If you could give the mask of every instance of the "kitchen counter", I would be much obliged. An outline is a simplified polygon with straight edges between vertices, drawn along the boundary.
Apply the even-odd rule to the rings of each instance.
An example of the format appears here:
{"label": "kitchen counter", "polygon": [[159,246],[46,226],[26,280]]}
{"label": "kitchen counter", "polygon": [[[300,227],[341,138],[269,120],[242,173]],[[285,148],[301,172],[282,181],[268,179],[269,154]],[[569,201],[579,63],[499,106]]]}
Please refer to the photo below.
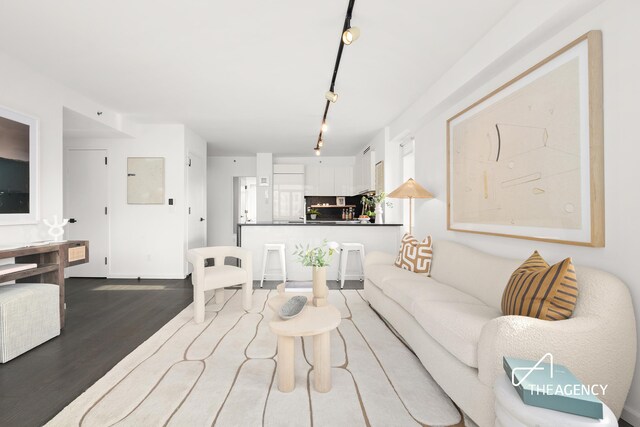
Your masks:
{"label": "kitchen counter", "polygon": [[[316,247],[322,244],[323,240],[341,243],[360,243],[364,245],[365,252],[380,251],[391,253],[397,253],[404,229],[402,224],[375,224],[344,221],[321,221],[316,220],[305,223],[280,221],[248,224],[238,224],[237,245],[251,251],[253,255],[253,280],[260,280],[263,266],[264,245],[268,243],[285,243],[285,258],[288,280],[300,281],[311,280],[311,267],[302,267],[293,253],[297,245]],[[278,258],[276,253],[271,253],[267,265],[267,272],[274,273],[268,276],[268,280],[282,280],[279,275]],[[335,253],[327,270],[327,280],[337,280],[339,253]],[[347,275],[360,270],[360,258],[353,252],[350,256]]]}

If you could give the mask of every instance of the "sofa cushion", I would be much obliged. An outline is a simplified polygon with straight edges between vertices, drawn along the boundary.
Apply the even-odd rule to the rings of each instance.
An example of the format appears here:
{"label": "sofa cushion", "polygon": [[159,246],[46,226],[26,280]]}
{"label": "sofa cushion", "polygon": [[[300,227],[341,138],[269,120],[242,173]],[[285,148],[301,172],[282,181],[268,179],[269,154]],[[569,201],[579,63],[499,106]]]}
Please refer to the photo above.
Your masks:
{"label": "sofa cushion", "polygon": [[396,267],[392,264],[375,264],[366,266],[366,278],[383,291],[384,287],[384,283],[391,281],[415,280],[417,281],[428,280],[429,278],[423,275],[418,274]]}
{"label": "sofa cushion", "polygon": [[570,257],[550,267],[536,250],[512,275],[504,291],[502,301],[502,312],[506,315],[519,315],[537,318],[544,320],[561,320],[570,318],[575,308],[578,294],[578,286],[574,267]]}
{"label": "sofa cushion", "polygon": [[474,297],[464,293],[452,287],[439,283],[433,279],[424,277],[420,280],[416,279],[398,280],[392,279],[384,281],[382,289],[385,294],[404,308],[408,313],[413,314],[414,305],[417,301],[446,302],[455,302],[480,305],[485,305],[483,302]]}
{"label": "sofa cushion", "polygon": [[439,282],[452,286],[481,300],[486,304],[497,309],[501,308],[502,293],[514,270],[520,265],[522,261],[499,257],[473,249],[463,245],[443,240],[434,240],[433,247],[433,258],[431,272],[431,277]]}
{"label": "sofa cushion", "polygon": [[214,267],[205,267],[205,280],[204,289],[216,289],[222,287],[231,286],[246,283],[248,279],[248,275],[246,270],[234,266],[226,265]]}
{"label": "sofa cushion", "polygon": [[486,323],[493,319],[501,316],[501,312],[497,309],[486,305],[452,302],[431,301],[423,299],[415,301],[412,314],[425,331],[435,339],[456,358],[468,366],[474,368],[478,367],[477,349],[482,329]]}
{"label": "sofa cushion", "polygon": [[432,257],[432,240],[431,236],[427,236],[422,242],[419,241],[409,233],[405,233],[405,234],[401,241],[401,246],[395,262],[395,266],[401,268],[428,276],[430,272]]}

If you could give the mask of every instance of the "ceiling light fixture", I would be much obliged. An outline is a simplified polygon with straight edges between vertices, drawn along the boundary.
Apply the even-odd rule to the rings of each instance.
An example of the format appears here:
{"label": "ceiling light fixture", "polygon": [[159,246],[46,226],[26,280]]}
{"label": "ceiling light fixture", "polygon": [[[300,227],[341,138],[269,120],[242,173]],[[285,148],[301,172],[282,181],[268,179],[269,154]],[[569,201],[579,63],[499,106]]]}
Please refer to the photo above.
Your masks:
{"label": "ceiling light fixture", "polygon": [[358,39],[360,35],[360,31],[359,28],[355,27],[351,27],[344,31],[342,36],[342,40],[345,45],[350,45],[350,44]]}
{"label": "ceiling light fixture", "polygon": [[327,117],[329,108],[331,104],[336,102],[338,98],[338,95],[335,91],[335,84],[344,46],[350,44],[359,38],[360,34],[360,30],[356,27],[351,27],[351,21],[355,0],[349,0],[345,19],[340,37],[340,41],[331,81],[329,91],[325,93],[326,102],[320,131],[317,144],[314,149],[316,155],[320,156],[320,148],[324,144],[322,136],[327,130]]}
{"label": "ceiling light fixture", "polygon": [[328,91],[327,93],[326,91],[325,97],[327,100],[333,103],[335,103],[336,102],[338,98],[338,94],[332,91]]}

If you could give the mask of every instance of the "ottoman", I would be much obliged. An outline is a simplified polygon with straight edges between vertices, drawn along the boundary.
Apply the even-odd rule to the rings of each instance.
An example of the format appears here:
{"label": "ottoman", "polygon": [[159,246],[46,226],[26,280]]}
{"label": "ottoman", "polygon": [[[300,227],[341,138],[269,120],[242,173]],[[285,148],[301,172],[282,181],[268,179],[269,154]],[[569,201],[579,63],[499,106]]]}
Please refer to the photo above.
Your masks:
{"label": "ottoman", "polygon": [[59,290],[58,285],[37,283],[19,283],[0,286],[0,363],[4,363],[60,334],[59,299]]}

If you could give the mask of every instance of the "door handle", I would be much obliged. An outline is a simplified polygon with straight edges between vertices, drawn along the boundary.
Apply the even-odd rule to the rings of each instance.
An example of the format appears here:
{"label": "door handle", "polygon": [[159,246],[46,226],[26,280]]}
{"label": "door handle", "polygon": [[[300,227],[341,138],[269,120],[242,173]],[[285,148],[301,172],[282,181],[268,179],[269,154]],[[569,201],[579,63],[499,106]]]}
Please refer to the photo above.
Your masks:
{"label": "door handle", "polygon": [[206,220],[204,219],[206,218],[202,218],[201,216],[200,220],[201,222]]}
{"label": "door handle", "polygon": [[68,222],[71,223],[75,223],[78,221],[74,218],[70,218]]}

